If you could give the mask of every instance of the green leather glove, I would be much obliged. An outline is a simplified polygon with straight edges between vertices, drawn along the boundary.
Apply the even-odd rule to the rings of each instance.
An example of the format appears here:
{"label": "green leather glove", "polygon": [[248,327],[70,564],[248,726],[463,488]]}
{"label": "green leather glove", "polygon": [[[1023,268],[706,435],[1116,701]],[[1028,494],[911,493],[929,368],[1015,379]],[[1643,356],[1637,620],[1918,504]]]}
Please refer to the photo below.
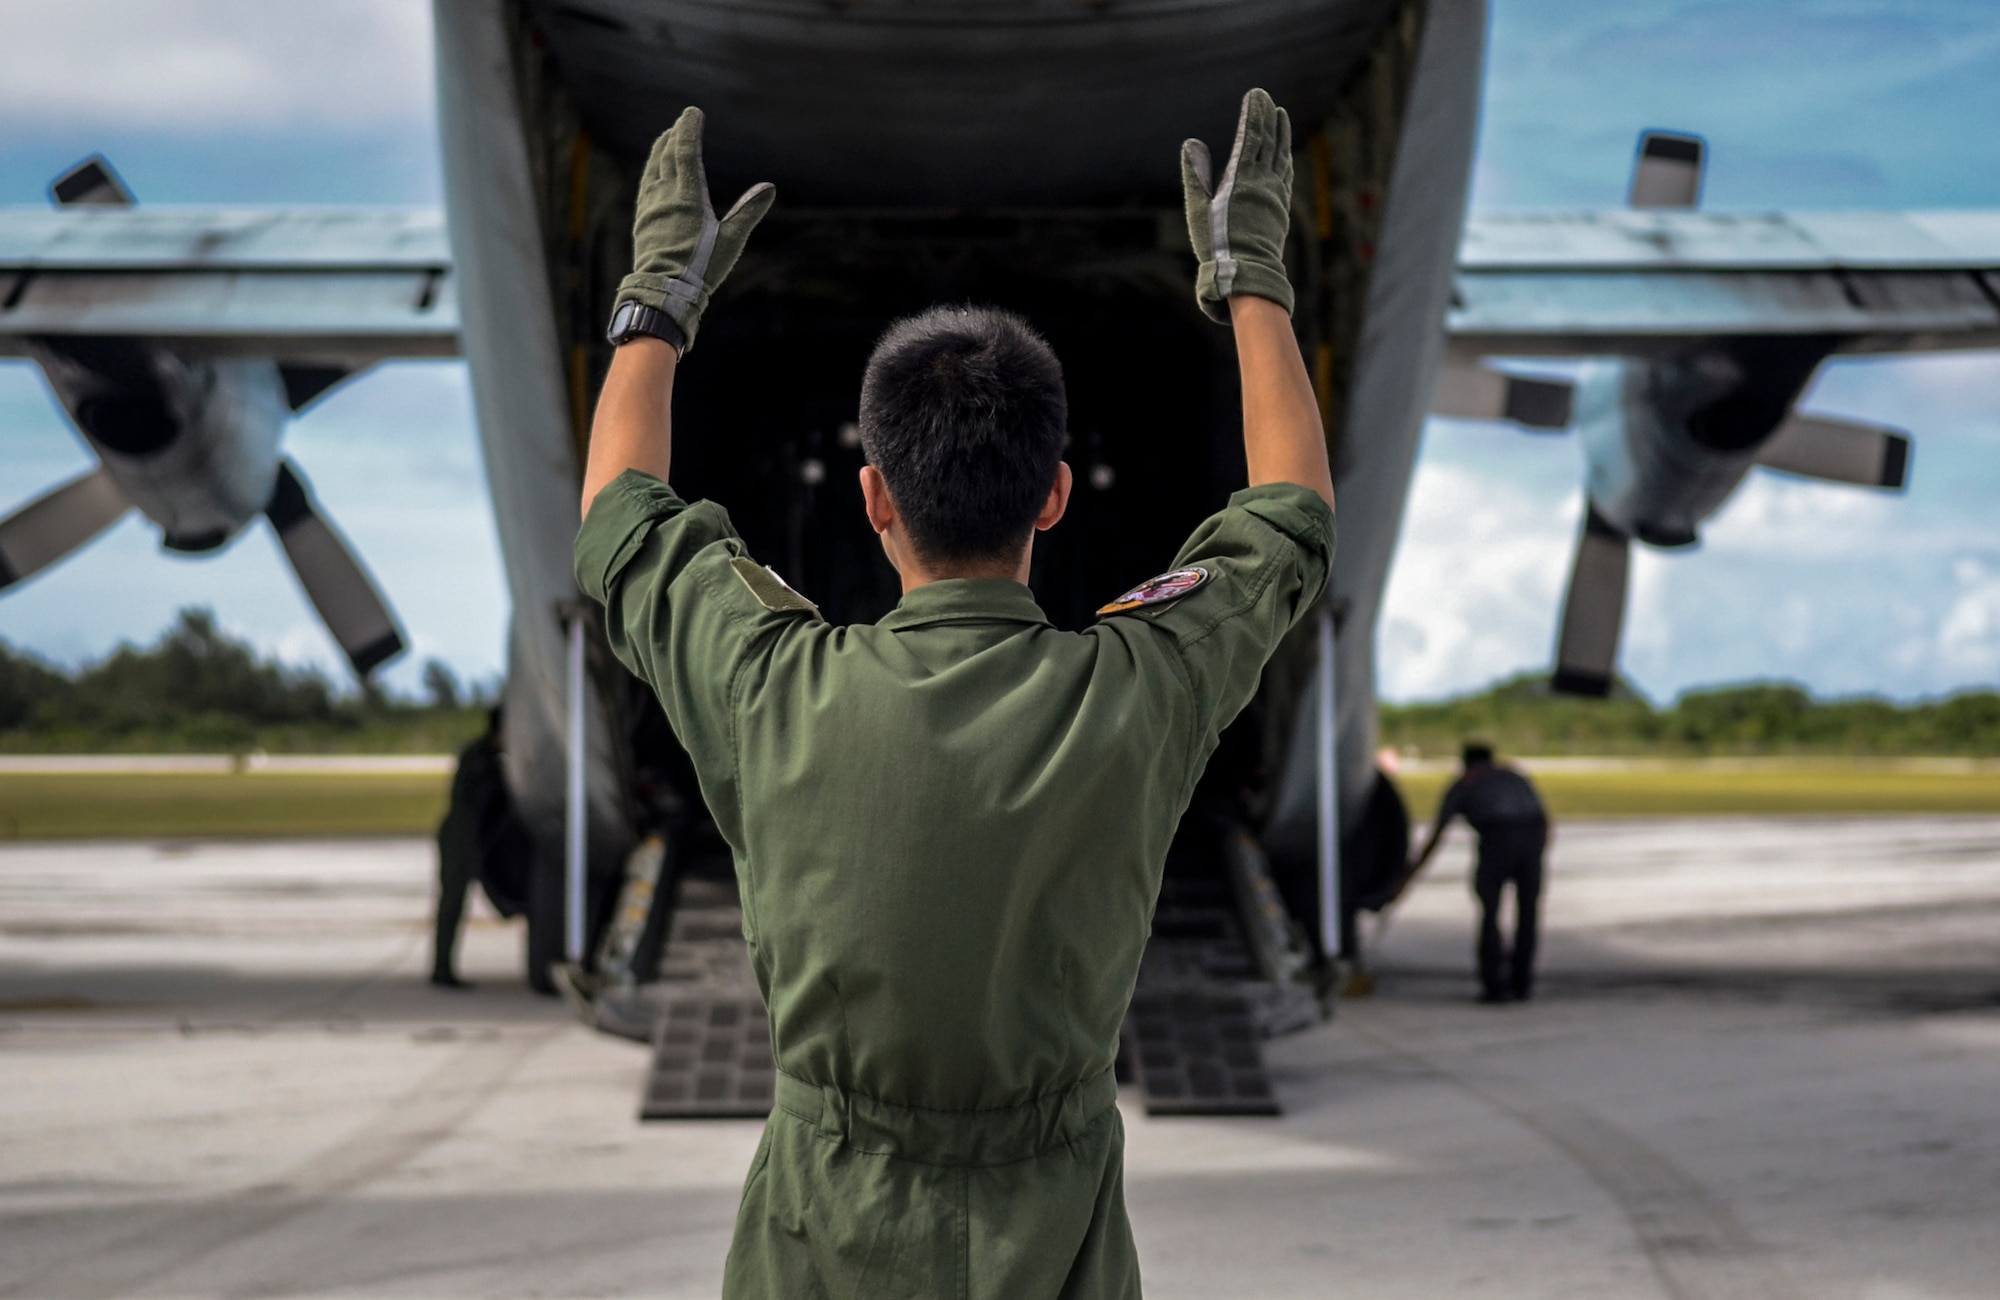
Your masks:
{"label": "green leather glove", "polygon": [[1202,310],[1215,321],[1229,323],[1228,297],[1245,294],[1277,302],[1290,312],[1294,305],[1293,291],[1284,266],[1284,251],[1290,220],[1294,164],[1288,115],[1260,88],[1244,95],[1234,145],[1219,185],[1211,185],[1212,165],[1209,150],[1201,140],[1189,139],[1181,147],[1185,205],[1191,240],[1199,263],[1195,293]]}
{"label": "green leather glove", "polygon": [[691,348],[702,316],[713,292],[737,262],[753,229],[775,201],[775,188],[767,182],[753,186],[718,220],[713,210],[702,161],[703,112],[691,106],[654,142],[639,188],[633,234],[635,270],[621,281],[616,302],[635,301],[667,314],[682,332],[681,353]]}

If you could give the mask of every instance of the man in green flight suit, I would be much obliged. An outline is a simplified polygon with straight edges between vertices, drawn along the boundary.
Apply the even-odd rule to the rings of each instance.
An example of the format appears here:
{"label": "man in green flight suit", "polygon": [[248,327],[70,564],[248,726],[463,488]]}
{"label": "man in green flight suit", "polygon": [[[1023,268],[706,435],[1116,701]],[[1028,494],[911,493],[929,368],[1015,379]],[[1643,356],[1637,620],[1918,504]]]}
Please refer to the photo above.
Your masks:
{"label": "man in green flight suit", "polygon": [[594,417],[575,566],[583,591],[602,602],[614,654],[657,692],[736,862],[751,960],[771,1014],[778,1096],[743,1192],[723,1290],[730,1297],[1138,1297],[1139,1268],[1122,1195],[1123,1137],[1112,1068],[1172,836],[1220,732],[1252,697],[1269,654],[1323,591],[1333,550],[1332,486],[1318,410],[1288,318],[1293,296],[1282,265],[1293,166],[1288,119],[1261,90],[1251,92],[1221,181],[1199,141],[1183,146],[1183,171],[1201,307],[1236,330],[1249,487],[1196,529],[1168,572],[1107,605],[1087,632],[1054,630],[1026,586],[1033,535],[1058,523],[1069,495],[1062,370],[1043,340],[1014,315],[981,308],[937,308],[890,327],[866,367],[860,409],[866,515],[903,582],[902,603],[875,626],[835,627],[746,551],[719,504],[683,501],[669,486],[671,384],[709,298],[774,197],[759,185],[718,220],[701,170],[701,114],[691,108],[656,145],[640,186],[633,273],[623,284],[611,335],[619,344]]}

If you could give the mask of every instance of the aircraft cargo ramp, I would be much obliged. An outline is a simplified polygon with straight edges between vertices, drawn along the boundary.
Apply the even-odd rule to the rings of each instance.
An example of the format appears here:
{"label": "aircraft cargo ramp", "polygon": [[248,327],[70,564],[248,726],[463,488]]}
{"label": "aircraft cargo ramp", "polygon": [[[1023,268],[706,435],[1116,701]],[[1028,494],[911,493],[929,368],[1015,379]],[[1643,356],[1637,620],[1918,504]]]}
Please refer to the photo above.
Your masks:
{"label": "aircraft cargo ramp", "polygon": [[[1120,1079],[1137,1085],[1152,1115],[1276,1115],[1280,1108],[1264,1066],[1261,1039],[1274,1029],[1295,1029],[1317,1020],[1309,994],[1261,979],[1232,901],[1216,882],[1175,880],[1164,894],[1121,1044]],[[750,968],[741,931],[741,913],[732,883],[711,877],[682,879],[659,899],[672,907],[654,980],[601,991],[585,1016],[599,1030],[648,1042],[653,1054],[639,1110],[641,1120],[764,1117],[774,1102],[775,1075],[766,1012]]]}

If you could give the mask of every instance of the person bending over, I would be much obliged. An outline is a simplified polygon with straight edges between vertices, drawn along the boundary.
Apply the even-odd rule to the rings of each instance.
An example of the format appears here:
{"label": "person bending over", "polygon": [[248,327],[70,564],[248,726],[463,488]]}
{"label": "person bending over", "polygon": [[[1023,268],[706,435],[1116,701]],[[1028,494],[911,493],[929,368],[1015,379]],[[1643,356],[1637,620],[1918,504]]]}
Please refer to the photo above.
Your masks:
{"label": "person bending over", "polygon": [[[1446,792],[1426,842],[1405,873],[1404,886],[1429,862],[1451,820],[1462,815],[1478,836],[1478,854],[1472,887],[1482,909],[1476,950],[1483,1003],[1526,1001],[1532,996],[1538,933],[1539,906],[1549,825],[1544,806],[1529,779],[1514,768],[1496,763],[1490,746],[1469,742],[1462,750],[1462,774]],[[1504,944],[1498,919],[1502,893],[1509,883],[1514,889],[1516,924],[1511,950]]]}
{"label": "person bending over", "polygon": [[640,186],[635,257],[613,324],[616,351],[592,426],[575,567],[581,589],[602,603],[612,652],[656,691],[735,859],[751,961],[770,1012],[777,1098],[743,1191],[723,1288],[726,1296],[1137,1297],[1139,1268],[1122,1196],[1123,1135],[1112,1068],[1173,832],[1220,732],[1253,695],[1268,655],[1323,591],[1333,548],[1332,486],[1318,410],[1288,318],[1292,297],[1282,266],[1293,160],[1287,117],[1259,90],[1244,102],[1235,158],[1213,191],[1207,149],[1191,141],[1182,152],[1201,306],[1236,330],[1249,487],[1197,528],[1163,575],[1111,602],[1083,633],[1053,629],[1026,585],[1035,535],[1060,521],[1070,494],[1063,373],[1048,345],[1018,316],[985,307],[937,307],[889,327],[865,367],[860,402],[865,514],[902,582],[901,603],[876,625],[839,627],[750,556],[720,504],[684,501],[671,487],[671,386],[709,298],[774,196],[759,185],[718,220],[709,205],[700,156],[701,114],[690,108],[656,145]]}

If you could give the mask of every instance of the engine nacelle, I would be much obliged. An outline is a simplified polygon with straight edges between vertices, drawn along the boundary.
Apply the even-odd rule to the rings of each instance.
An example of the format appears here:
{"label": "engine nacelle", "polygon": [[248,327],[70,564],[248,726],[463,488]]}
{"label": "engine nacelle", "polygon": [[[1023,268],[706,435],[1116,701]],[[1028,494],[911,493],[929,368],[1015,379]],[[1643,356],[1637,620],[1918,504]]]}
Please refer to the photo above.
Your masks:
{"label": "engine nacelle", "polygon": [[277,366],[267,359],[189,360],[163,348],[127,339],[79,338],[38,340],[32,349],[58,398],[128,500],[161,527],[164,547],[181,552],[206,552],[225,545],[268,506],[278,478],[282,429],[291,412]]}
{"label": "engine nacelle", "polygon": [[1781,425],[1831,345],[1819,339],[1777,339],[1706,349],[1661,359],[1593,362],[1578,385],[1580,425],[1587,462],[1587,494],[1598,518],[1625,535],[1659,547],[1684,547],[1697,542],[1699,525],[1719,509],[1758,461],[1759,451]]}

